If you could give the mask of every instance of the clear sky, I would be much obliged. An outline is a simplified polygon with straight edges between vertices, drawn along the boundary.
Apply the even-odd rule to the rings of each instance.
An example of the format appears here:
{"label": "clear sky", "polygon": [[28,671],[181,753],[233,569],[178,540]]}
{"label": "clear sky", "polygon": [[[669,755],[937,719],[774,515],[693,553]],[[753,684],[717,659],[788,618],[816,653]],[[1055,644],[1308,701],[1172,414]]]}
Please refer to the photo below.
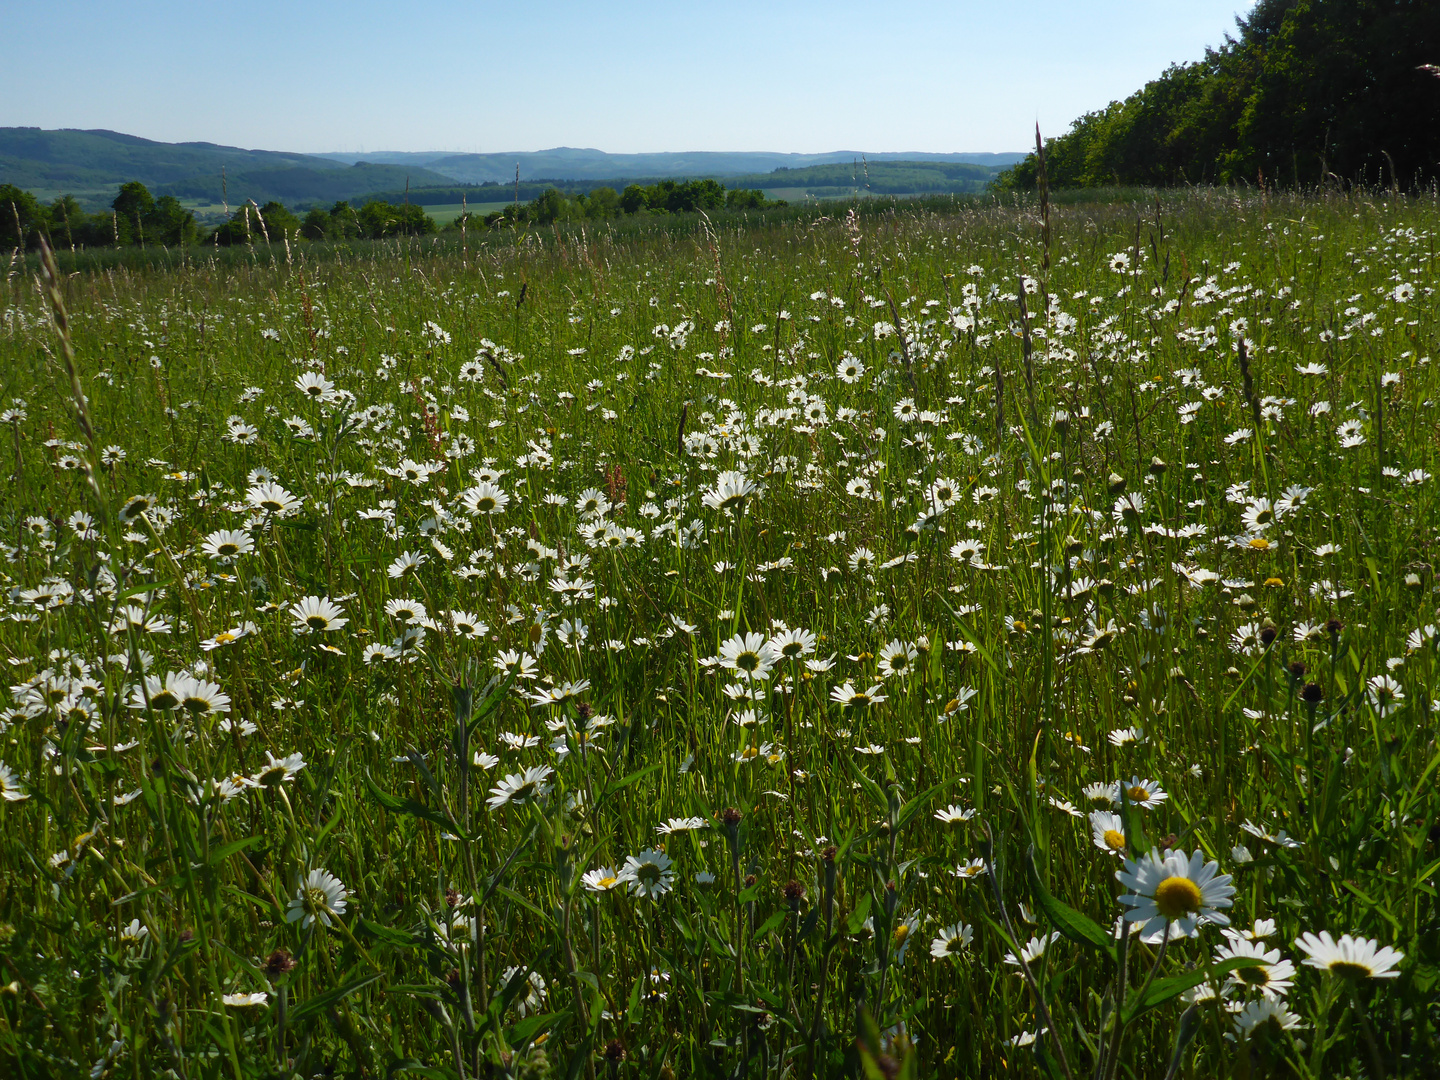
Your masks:
{"label": "clear sky", "polygon": [[444,150],[474,152],[534,150],[563,145],[623,152],[679,150],[866,151],[1012,151],[1032,146],[1034,123],[1057,135],[1078,115],[1129,94],[1174,61],[1195,60],[1234,29],[1234,17],[1252,6],[1245,0],[871,0],[755,0],[499,3],[440,0],[300,0],[219,5],[197,0],[17,0],[7,4],[0,76],[0,126],[107,128],[165,141],[201,140],[253,148],[296,151]]}

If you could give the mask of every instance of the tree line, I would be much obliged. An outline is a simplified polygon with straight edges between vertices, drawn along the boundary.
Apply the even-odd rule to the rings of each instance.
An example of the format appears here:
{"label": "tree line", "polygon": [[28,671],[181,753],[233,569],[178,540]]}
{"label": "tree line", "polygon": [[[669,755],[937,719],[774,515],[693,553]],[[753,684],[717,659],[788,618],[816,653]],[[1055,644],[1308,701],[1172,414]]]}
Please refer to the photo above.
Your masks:
{"label": "tree line", "polygon": [[[302,217],[278,201],[240,206],[214,230],[205,230],[176,197],[170,195],[154,196],[143,183],[132,181],[121,186],[108,212],[88,213],[73,196],[64,195],[45,205],[28,192],[10,184],[0,185],[0,249],[33,248],[43,234],[53,247],[87,248],[144,245],[179,246],[204,242],[225,246],[290,240],[341,241],[436,233],[438,225],[419,205],[372,199],[357,207],[340,200],[327,209],[311,208]],[[742,210],[786,206],[758,190],[728,189],[714,180],[664,181],[649,186],[629,185],[621,193],[604,186],[585,193],[567,194],[552,186],[527,203],[517,203],[486,215],[465,214],[445,227],[449,230],[614,217],[626,214],[708,211],[724,208]]]}
{"label": "tree line", "polygon": [[[1303,186],[1340,181],[1409,188],[1432,182],[1440,173],[1440,81],[1431,65],[1440,64],[1440,4],[1397,0],[1260,0],[1247,17],[1237,19],[1238,33],[1194,63],[1173,65],[1130,97],[1078,118],[1067,133],[1044,143],[1047,183],[1059,187],[1243,182],[1269,186]],[[1033,154],[997,178],[1001,188],[1035,188],[1039,162]]]}

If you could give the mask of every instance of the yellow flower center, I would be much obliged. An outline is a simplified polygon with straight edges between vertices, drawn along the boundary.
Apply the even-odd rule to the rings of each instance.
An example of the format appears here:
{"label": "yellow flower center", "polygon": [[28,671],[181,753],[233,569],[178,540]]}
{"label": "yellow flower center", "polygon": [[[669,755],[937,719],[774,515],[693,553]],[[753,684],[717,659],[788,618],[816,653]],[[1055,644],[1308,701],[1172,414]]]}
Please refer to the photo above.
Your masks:
{"label": "yellow flower center", "polygon": [[898,946],[904,943],[910,932],[910,928],[908,924],[902,923],[893,931],[893,943]]}
{"label": "yellow flower center", "polygon": [[1248,546],[1252,549],[1258,551],[1268,551],[1271,545],[1269,540],[1263,537],[1255,537],[1249,540]]}
{"label": "yellow flower center", "polygon": [[1149,801],[1150,797],[1150,793],[1145,787],[1137,785],[1127,788],[1127,794],[1130,801],[1138,803],[1143,803]]}
{"label": "yellow flower center", "polygon": [[1163,880],[1155,890],[1154,898],[1159,913],[1167,919],[1173,920],[1196,913],[1201,906],[1202,896],[1200,888],[1189,877],[1173,876]]}
{"label": "yellow flower center", "polygon": [[1329,966],[1329,971],[1338,976],[1352,979],[1369,978],[1372,974],[1372,969],[1366,965],[1345,961],[1333,961]]}
{"label": "yellow flower center", "polygon": [[1106,845],[1112,850],[1119,851],[1125,849],[1125,837],[1122,831],[1111,829],[1107,829],[1103,835],[1103,839]]}

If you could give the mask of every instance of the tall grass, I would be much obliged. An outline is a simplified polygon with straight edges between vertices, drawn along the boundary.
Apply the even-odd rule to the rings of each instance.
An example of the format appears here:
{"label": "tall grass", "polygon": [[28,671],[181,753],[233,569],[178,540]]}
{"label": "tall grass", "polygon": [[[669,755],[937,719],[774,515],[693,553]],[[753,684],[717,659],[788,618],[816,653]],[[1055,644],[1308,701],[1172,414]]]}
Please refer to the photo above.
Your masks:
{"label": "tall grass", "polygon": [[[1434,201],[1189,192],[1151,203],[1048,201],[1048,270],[1036,206],[986,203],[488,236],[480,241],[189,254],[159,268],[60,263],[45,278],[12,261],[2,317],[7,665],[0,879],[0,1061],[13,1076],[560,1076],[1427,1075],[1437,1057],[1436,436]],[[1116,934],[1122,871],[1154,848],[1216,862],[1234,887],[1188,937]],[[1398,978],[1306,965],[1300,935],[1324,930],[1399,949]],[[1265,942],[1250,958],[1221,932],[1220,918]]]}

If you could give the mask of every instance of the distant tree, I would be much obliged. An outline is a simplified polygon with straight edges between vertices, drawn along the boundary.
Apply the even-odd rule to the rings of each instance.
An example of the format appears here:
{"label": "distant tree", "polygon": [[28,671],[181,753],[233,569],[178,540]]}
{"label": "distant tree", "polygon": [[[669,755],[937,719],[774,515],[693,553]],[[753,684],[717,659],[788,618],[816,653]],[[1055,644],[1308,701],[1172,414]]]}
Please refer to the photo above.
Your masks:
{"label": "distant tree", "polygon": [[726,207],[730,209],[758,209],[769,205],[765,192],[757,189],[734,189],[726,192],[725,201]]}
{"label": "distant tree", "polygon": [[145,185],[138,181],[131,181],[122,185],[111,205],[119,220],[120,242],[125,243],[131,242],[142,243],[144,238],[144,219],[155,209],[155,199]]}
{"label": "distant tree", "polygon": [[620,196],[620,206],[626,214],[634,214],[648,207],[646,188],[632,183],[624,189]]}
{"label": "distant tree", "polygon": [[[1260,0],[1246,17],[1237,19],[1238,34],[1194,64],[1174,65],[1128,98],[1078,118],[1067,133],[1046,143],[1046,174],[1054,187],[1193,182],[1311,184],[1330,178],[1411,187],[1428,183],[1440,173],[1440,83],[1422,69],[1440,53],[1440,4],[1385,0]],[[1000,187],[1031,188],[1037,183],[1036,159],[1032,155],[997,179]]]}
{"label": "distant tree", "polygon": [[592,218],[600,218],[613,217],[619,212],[621,205],[621,196],[612,187],[603,186],[591,190],[584,198],[584,211],[586,216]]}
{"label": "distant tree", "polygon": [[36,242],[36,231],[42,222],[42,212],[33,195],[12,184],[2,184],[0,188],[0,247],[10,250],[19,247],[33,246]]}
{"label": "distant tree", "polygon": [[379,201],[370,201],[358,213],[361,235],[371,239],[378,239],[394,235],[421,235],[435,232],[435,222],[418,205],[396,205]]}
{"label": "distant tree", "polygon": [[301,222],[299,218],[279,201],[272,200],[260,208],[260,216],[263,220],[263,231],[272,243],[282,243],[287,236],[300,236]]}
{"label": "distant tree", "polygon": [[48,208],[49,231],[53,243],[74,247],[83,243],[86,233],[87,215],[77,200],[71,195],[66,194],[55,199]]}
{"label": "distant tree", "polygon": [[570,214],[570,207],[567,199],[557,188],[549,187],[533,203],[533,220],[540,224],[547,224],[567,218]]}
{"label": "distant tree", "polygon": [[170,195],[165,195],[157,199],[151,211],[145,218],[145,234],[151,241],[170,246],[192,243],[199,237],[199,230],[192,212],[183,207],[178,199]]}
{"label": "distant tree", "polygon": [[334,239],[354,239],[360,235],[361,229],[356,211],[348,201],[337,201],[331,208],[329,212],[330,221],[327,227],[327,235]]}
{"label": "distant tree", "polygon": [[331,215],[321,208],[313,208],[306,214],[301,227],[301,233],[307,240],[318,241],[326,239],[329,234],[331,219]]}

